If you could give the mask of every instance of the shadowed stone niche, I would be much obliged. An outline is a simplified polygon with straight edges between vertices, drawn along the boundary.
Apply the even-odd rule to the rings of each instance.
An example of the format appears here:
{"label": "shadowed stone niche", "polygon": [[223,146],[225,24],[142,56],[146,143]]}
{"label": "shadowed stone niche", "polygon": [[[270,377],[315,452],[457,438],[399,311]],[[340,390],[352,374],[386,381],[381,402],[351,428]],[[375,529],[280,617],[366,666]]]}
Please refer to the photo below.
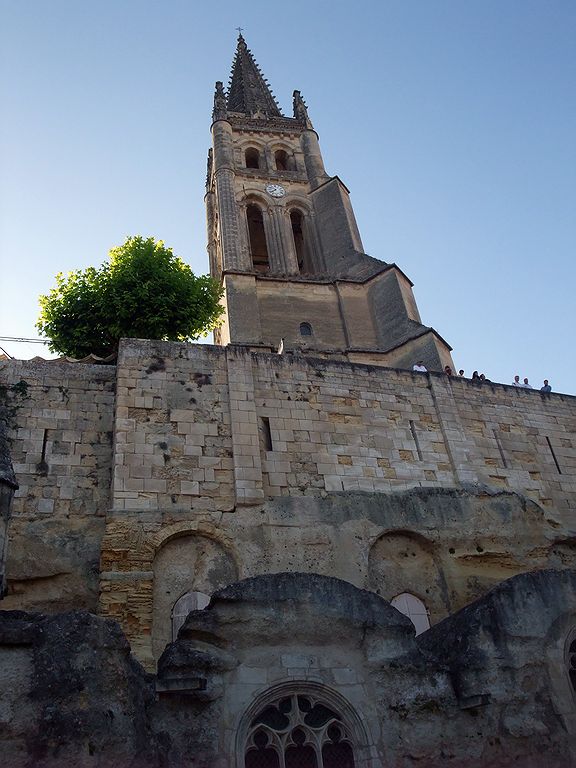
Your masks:
{"label": "shadowed stone niche", "polygon": [[[385,533],[371,547],[369,555],[369,582],[372,589],[388,601],[404,593],[410,593],[419,599],[433,616],[446,614],[447,607],[442,601],[441,576],[433,554],[433,543],[421,535],[403,531]],[[440,605],[439,611],[437,605],[438,601]]]}
{"label": "shadowed stone niche", "polygon": [[[153,626],[152,634],[154,659],[158,659],[167,644],[173,640],[173,623],[176,631],[181,622],[175,621],[174,613],[179,611],[177,604],[185,596],[190,593],[209,597],[212,593],[226,585],[235,582],[239,576],[233,558],[221,543],[204,536],[195,534],[188,534],[172,538],[164,544],[155,557],[153,568],[154,573]],[[202,607],[207,601],[200,599]]]}

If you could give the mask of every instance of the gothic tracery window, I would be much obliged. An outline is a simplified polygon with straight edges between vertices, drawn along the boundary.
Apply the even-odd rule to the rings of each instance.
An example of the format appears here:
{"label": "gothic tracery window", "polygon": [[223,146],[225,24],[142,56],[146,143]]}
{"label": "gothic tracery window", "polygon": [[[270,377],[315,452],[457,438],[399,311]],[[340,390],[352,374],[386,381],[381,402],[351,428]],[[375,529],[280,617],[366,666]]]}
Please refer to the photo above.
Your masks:
{"label": "gothic tracery window", "polygon": [[349,730],[338,713],[311,695],[291,694],[280,698],[262,709],[250,724],[245,749],[245,768],[355,768],[353,746]]}

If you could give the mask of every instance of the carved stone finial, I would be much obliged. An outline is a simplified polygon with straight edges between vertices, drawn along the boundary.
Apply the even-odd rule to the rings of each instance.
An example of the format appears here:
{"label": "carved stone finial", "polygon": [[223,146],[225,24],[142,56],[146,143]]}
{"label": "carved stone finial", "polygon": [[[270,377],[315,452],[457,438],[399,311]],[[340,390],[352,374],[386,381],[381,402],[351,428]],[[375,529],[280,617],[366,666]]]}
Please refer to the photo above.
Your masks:
{"label": "carved stone finial", "polygon": [[227,115],[226,101],[226,97],[222,81],[217,81],[215,86],[214,105],[212,116],[212,120],[215,121],[221,119],[226,119]]}
{"label": "carved stone finial", "polygon": [[294,90],[293,95],[293,105],[294,117],[306,125],[308,129],[313,127],[307,111],[307,107],[303,99],[299,90]]}

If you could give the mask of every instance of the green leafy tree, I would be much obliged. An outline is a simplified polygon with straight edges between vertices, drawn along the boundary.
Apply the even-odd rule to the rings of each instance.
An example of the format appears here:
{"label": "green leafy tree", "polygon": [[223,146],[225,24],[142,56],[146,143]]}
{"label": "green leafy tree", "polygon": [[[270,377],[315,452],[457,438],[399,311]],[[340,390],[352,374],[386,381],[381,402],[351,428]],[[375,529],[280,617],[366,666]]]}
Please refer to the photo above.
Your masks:
{"label": "green leafy tree", "polygon": [[96,268],[92,267],[56,275],[56,286],[46,295],[40,297],[41,314],[36,326],[41,334],[49,339],[49,349],[78,359],[92,353],[103,357],[115,352],[121,337],[185,341],[198,339],[219,326],[223,309],[220,303],[223,288],[209,276],[195,276],[190,268],[160,241],[135,235],[128,238],[124,244],[109,250],[109,261]]}

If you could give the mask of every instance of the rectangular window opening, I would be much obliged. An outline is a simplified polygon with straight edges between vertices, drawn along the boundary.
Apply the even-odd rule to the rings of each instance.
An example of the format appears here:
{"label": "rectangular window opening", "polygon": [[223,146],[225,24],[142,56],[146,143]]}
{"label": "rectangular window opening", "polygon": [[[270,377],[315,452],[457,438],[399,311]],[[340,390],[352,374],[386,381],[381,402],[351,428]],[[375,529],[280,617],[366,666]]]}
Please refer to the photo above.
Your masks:
{"label": "rectangular window opening", "polygon": [[508,464],[504,453],[502,445],[496,430],[494,428],[493,431],[494,436],[500,455],[504,468],[508,468]]}
{"label": "rectangular window opening", "polygon": [[40,460],[36,466],[36,470],[39,474],[44,476],[48,474],[49,467],[46,461],[46,456],[48,436],[49,429],[44,429],[42,447],[41,452],[41,456]]}
{"label": "rectangular window opening", "polygon": [[410,426],[410,430],[414,441],[418,457],[421,462],[423,458],[415,426],[414,422],[411,419],[409,422]]}
{"label": "rectangular window opening", "polygon": [[548,436],[546,436],[546,440],[548,444],[549,448],[551,454],[559,474],[562,474],[562,472],[558,461],[554,451],[550,440]]}
{"label": "rectangular window opening", "polygon": [[269,419],[266,417],[260,417],[260,431],[262,444],[264,450],[268,452],[273,450],[271,431]]}

